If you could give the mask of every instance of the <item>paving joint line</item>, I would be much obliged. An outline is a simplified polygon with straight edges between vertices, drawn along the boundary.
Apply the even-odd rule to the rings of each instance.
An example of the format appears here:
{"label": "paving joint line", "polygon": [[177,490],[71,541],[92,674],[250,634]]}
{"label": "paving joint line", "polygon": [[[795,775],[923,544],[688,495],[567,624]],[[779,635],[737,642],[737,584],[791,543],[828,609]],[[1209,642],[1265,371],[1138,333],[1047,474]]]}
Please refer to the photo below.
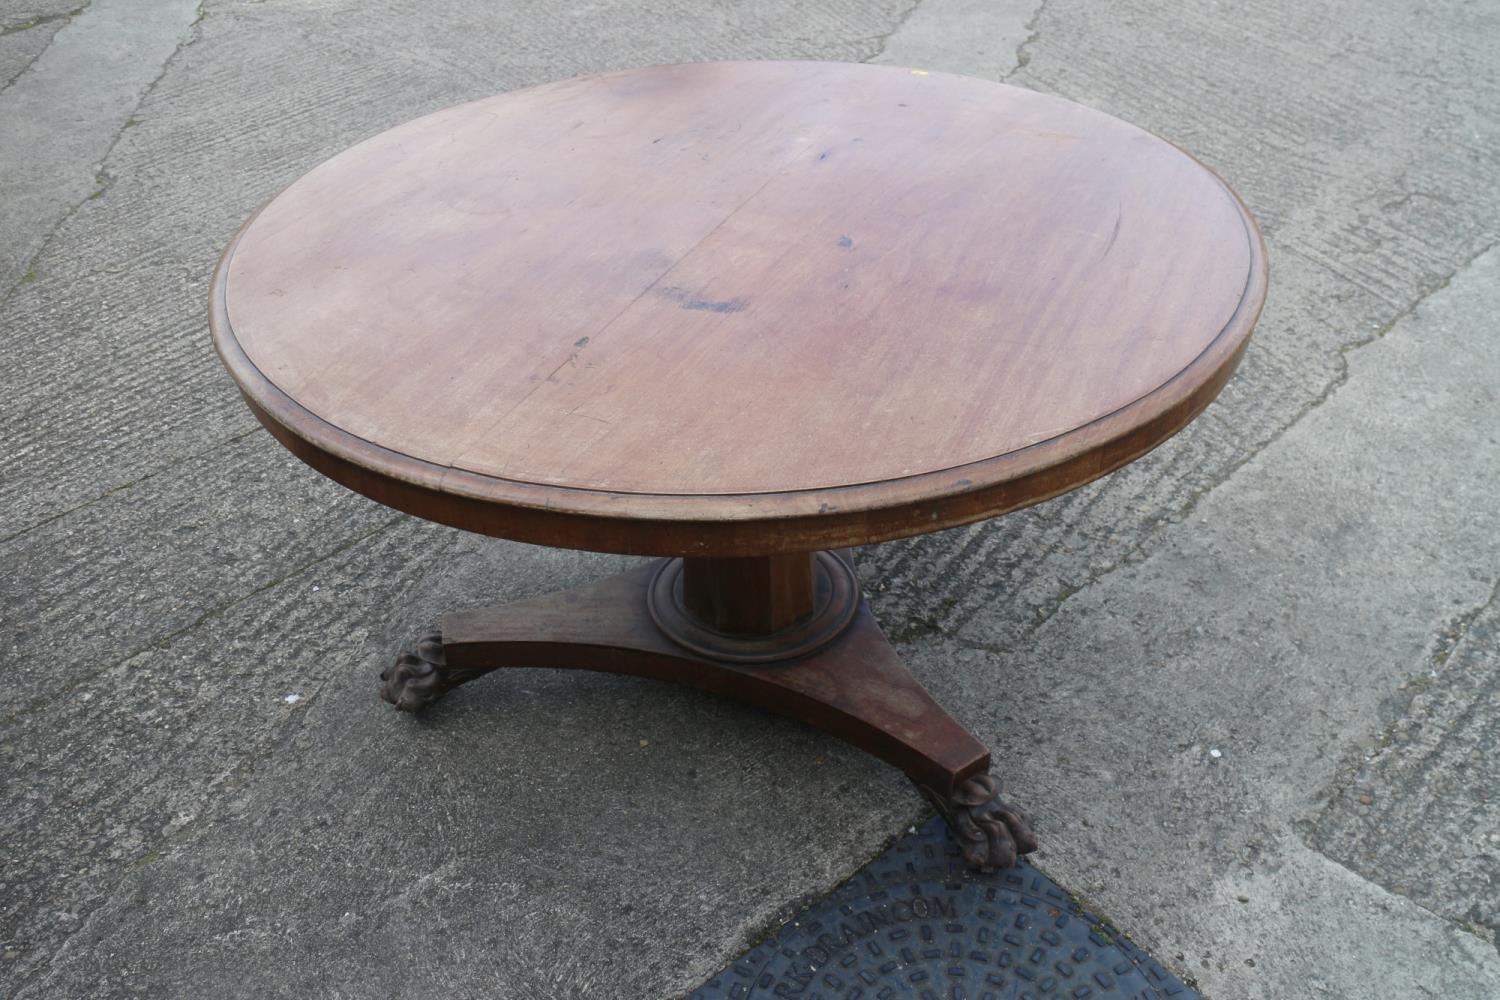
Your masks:
{"label": "paving joint line", "polygon": [[[87,10],[88,2],[81,6],[61,14],[41,16],[26,22],[19,23],[0,29],[0,38],[24,32],[46,24],[61,20],[68,21]],[[33,65],[51,48],[54,39],[49,39],[45,46],[0,87],[0,97],[30,70]]]}
{"label": "paving joint line", "polygon": [[1480,603],[1463,612],[1450,618],[1446,624],[1438,630],[1434,638],[1434,648],[1428,659],[1430,669],[1434,674],[1446,666],[1452,655],[1465,640],[1475,621],[1500,602],[1500,577],[1497,578],[1487,598]]}
{"label": "paving joint line", "polygon": [[1041,0],[1025,25],[1028,35],[1016,48],[1014,59],[1015,63],[1014,67],[1000,78],[1001,82],[1006,82],[1030,64],[1031,58],[1028,48],[1040,37],[1039,21],[1047,8],[1051,0]]}
{"label": "paving joint line", "polygon": [[1351,875],[1359,881],[1376,889],[1385,897],[1413,907],[1432,918],[1451,932],[1470,937],[1500,953],[1500,941],[1492,942],[1462,919],[1454,918],[1434,910],[1413,897],[1395,892],[1322,849],[1315,841],[1312,820],[1300,819],[1291,824],[1293,832],[1306,848]]}
{"label": "paving joint line", "polygon": [[1396,325],[1416,312],[1431,298],[1449,287],[1452,280],[1500,244],[1492,241],[1464,260],[1439,281],[1420,290],[1415,297],[1368,335],[1343,342],[1334,349],[1339,370],[1319,393],[1286,423],[1232,466],[1220,480],[1195,492],[1181,513],[1184,518],[1190,515],[1202,499],[1227,482],[1243,467],[1279,441],[1310,414],[1328,402],[1351,378],[1348,356],[1383,339]]}
{"label": "paving joint line", "polygon": [[[182,51],[201,39],[201,24],[207,15],[206,6],[207,0],[199,0],[194,18],[187,27],[187,36],[163,62],[160,71],[146,86],[129,114],[119,127],[95,166],[95,179],[106,176],[108,163],[120,140],[136,120],[136,116],[166,75]],[[35,279],[37,265],[63,229],[88,202],[98,199],[112,184],[98,188],[78,201],[49,229],[36,250],[27,261],[22,273],[0,298],[0,309],[6,307],[19,289]]]}
{"label": "paving joint line", "polygon": [[[1486,254],[1500,246],[1500,240],[1486,245],[1466,259],[1439,281],[1421,290],[1416,297],[1368,336],[1342,343],[1335,349],[1340,371],[1311,401],[1298,410],[1290,420],[1228,468],[1220,479],[1193,492],[1177,511],[1139,537],[1139,541],[1117,559],[1061,595],[1051,607],[1039,613],[1030,624],[1023,627],[1018,639],[1023,640],[1033,636],[1057,615],[1069,600],[1121,569],[1140,563],[1154,552],[1151,544],[1174,526],[1186,522],[1205,498],[1230,481],[1243,468],[1279,441],[1310,414],[1327,402],[1350,378],[1349,355],[1384,338],[1397,324],[1411,315],[1433,296],[1447,289],[1453,280]],[[1003,647],[965,638],[940,622],[924,620],[922,635],[938,635],[963,647],[999,655],[1008,651]],[[954,627],[961,629],[966,622],[960,622]],[[923,636],[912,636],[910,642]]]}
{"label": "paving joint line", "polygon": [[1248,452],[1226,470],[1220,479],[1193,492],[1174,517],[1167,519],[1147,534],[1123,556],[1065,596],[1034,626],[1024,633],[1031,636],[1049,621],[1069,599],[1121,568],[1138,563],[1147,555],[1146,546],[1172,527],[1189,519],[1204,499],[1234,478],[1243,468],[1277,443],[1308,416],[1329,401],[1350,379],[1349,355],[1382,339],[1400,322],[1410,316],[1432,297],[1448,288],[1452,280],[1500,244],[1493,241],[1462,262],[1439,281],[1425,288],[1368,336],[1344,342],[1334,349],[1339,371],[1313,399],[1297,411],[1290,420],[1272,433],[1265,441]]}
{"label": "paving joint line", "polygon": [[898,17],[895,23],[888,31],[881,35],[871,36],[868,40],[877,44],[877,50],[860,62],[869,62],[880,57],[888,46],[890,39],[903,28],[909,19],[922,4],[923,0],[915,0],[912,4],[902,13]]}
{"label": "paving joint line", "polygon": [[[38,16],[26,21],[16,23],[6,27],[0,28],[0,38],[26,31],[42,25],[61,20],[68,21],[84,12],[88,5],[86,2],[84,5],[62,13]],[[20,72],[24,73],[25,69]]]}

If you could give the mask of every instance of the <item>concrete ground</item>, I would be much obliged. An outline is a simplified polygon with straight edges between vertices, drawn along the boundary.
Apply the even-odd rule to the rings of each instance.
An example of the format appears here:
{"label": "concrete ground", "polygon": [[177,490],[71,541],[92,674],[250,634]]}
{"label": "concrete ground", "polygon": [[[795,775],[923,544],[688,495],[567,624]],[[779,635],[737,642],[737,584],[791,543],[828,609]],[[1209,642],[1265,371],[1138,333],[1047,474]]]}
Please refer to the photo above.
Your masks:
{"label": "concrete ground", "polygon": [[252,420],[208,346],[204,296],[215,257],[241,218],[313,164],[362,137],[440,106],[540,81],[637,64],[717,58],[876,60],[970,73],[1058,94],[1137,122],[1191,150],[1234,184],[1264,226],[1272,264],[1272,296],[1239,376],[1193,427],[1136,465],[1069,496],[997,522],[866,550],[861,568],[877,613],[932,690],[985,740],[1045,839],[1035,863],[1212,998],[1500,997],[1500,335],[1500,9],[1462,0],[1197,3],[1067,0],[640,2],[0,0],[0,680],[0,997],[665,997],[690,991],[796,906],[834,886],[925,812],[900,776],[830,739],[712,698],[628,679],[522,671],[463,688],[424,718],[397,717],[376,699],[374,678],[396,644],[445,608],[541,593],[607,573],[624,560],[469,537],[399,515],[343,491],[291,459]]}

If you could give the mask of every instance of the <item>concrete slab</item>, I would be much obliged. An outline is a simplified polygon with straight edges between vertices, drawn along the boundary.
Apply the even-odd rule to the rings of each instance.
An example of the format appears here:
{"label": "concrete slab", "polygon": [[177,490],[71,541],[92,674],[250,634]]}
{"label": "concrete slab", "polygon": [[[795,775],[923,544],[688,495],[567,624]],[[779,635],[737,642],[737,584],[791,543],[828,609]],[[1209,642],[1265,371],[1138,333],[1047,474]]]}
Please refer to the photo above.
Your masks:
{"label": "concrete slab", "polygon": [[[0,228],[7,236],[0,244],[0,287],[7,288],[30,273],[28,263],[54,225],[82,199],[101,190],[107,179],[96,173],[117,134],[166,61],[175,52],[199,10],[196,0],[157,0],[145,6],[120,0],[94,0],[67,18],[42,50],[0,94],[0,147],[6,150],[6,170],[0,176]],[[45,8],[19,24],[43,28],[63,12]]]}
{"label": "concrete slab", "polygon": [[1500,743],[1500,604],[1494,589],[1482,605],[1462,609],[1434,645],[1428,667],[1383,703],[1381,716],[1389,721],[1373,747],[1358,746],[1347,756],[1326,808],[1307,831],[1311,843],[1326,855],[1373,882],[1496,944],[1500,934],[1500,756],[1493,752]]}
{"label": "concrete slab", "polygon": [[742,927],[774,922],[782,908],[843,878],[849,859],[865,859],[924,811],[900,777],[837,742],[750,710],[668,686],[617,678],[521,670],[463,690],[421,719],[398,715],[376,699],[374,677],[398,636],[433,620],[440,609],[580,582],[619,566],[621,560],[484,543],[407,521],[225,609],[200,626],[109,670],[11,726],[5,771],[25,778],[7,791],[25,806],[8,813],[5,841],[29,845],[25,856],[7,867],[7,897],[34,902],[9,938],[26,949],[10,967],[15,997],[226,996],[650,996],[684,992],[737,950]]}
{"label": "concrete slab", "polygon": [[[75,59],[45,115],[90,124],[0,149],[0,177],[41,159],[64,164],[38,212],[0,226],[35,274],[0,296],[0,558],[4,565],[0,673],[13,695],[0,715],[0,993],[9,996],[657,996],[688,991],[800,905],[837,884],[923,813],[901,778],[829,740],[710,699],[638,682],[520,672],[463,690],[425,723],[391,716],[375,698],[373,678],[395,643],[449,607],[543,592],[610,571],[620,561],[465,538],[353,499],[289,460],[256,429],[208,348],[203,301],[212,261],[240,218],[322,157],[400,120],[471,97],[586,71],[699,58],[885,58],[997,75],[1122,114],[1198,153],[1245,194],[1271,242],[1272,298],[1241,374],[1195,427],[1135,466],[1075,495],[994,523],[869,550],[861,569],[879,614],[932,687],[981,732],[1044,828],[1043,868],[1124,925],[1209,996],[1496,995],[1496,955],[1485,926],[1494,883],[1474,837],[1493,817],[1475,756],[1492,736],[1481,711],[1492,672],[1486,606],[1495,585],[1492,395],[1495,263],[1480,253],[1500,237],[1500,26],[1484,4],[1257,3],[1199,8],[1145,1],[1047,0],[1016,29],[1022,8],[947,1],[803,4],[381,2],[274,5],[208,0],[195,27],[131,51],[156,69],[132,92],[124,63]],[[87,11],[68,24],[0,97],[0,112]],[[1364,788],[1390,808],[1375,824],[1352,818]],[[1445,741],[1399,740],[1417,722],[1451,731]],[[181,25],[182,6],[163,0],[140,15]],[[0,26],[55,7],[8,4]],[[123,98],[89,118],[93,88]]]}

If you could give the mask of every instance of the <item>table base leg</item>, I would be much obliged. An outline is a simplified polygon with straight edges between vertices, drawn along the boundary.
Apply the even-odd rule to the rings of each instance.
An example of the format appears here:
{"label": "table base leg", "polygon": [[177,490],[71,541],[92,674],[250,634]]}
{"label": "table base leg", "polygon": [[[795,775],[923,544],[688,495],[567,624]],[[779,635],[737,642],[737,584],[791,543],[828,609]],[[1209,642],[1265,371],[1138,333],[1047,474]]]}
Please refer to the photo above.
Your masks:
{"label": "table base leg", "polygon": [[818,651],[798,659],[752,664],[716,661],[677,644],[657,627],[647,610],[648,592],[659,565],[648,565],[586,586],[540,598],[445,615],[439,634],[424,637],[382,674],[382,698],[404,711],[417,711],[457,686],[493,670],[512,667],[579,669],[643,676],[692,686],[805,722],[866,751],[903,770],[922,793],[944,816],[968,864],[986,871],[1010,866],[1018,853],[1034,851],[1037,843],[1026,816],[1000,799],[1000,783],[989,772],[990,752],[932,698],[901,662],[863,600],[844,634]]}

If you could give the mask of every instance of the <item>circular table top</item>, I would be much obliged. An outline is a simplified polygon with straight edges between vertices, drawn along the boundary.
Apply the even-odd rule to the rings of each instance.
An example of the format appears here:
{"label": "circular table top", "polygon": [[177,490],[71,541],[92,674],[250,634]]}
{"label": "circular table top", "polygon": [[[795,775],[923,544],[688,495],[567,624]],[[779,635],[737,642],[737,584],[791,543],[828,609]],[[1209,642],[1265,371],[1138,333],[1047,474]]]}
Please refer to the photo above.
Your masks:
{"label": "circular table top", "polygon": [[1249,213],[1216,175],[1173,146],[1119,120],[1061,99],[970,78],[884,67],[802,62],[680,64],[564,81],[457,106],[383,132],[315,168],[262,208],[237,234],[217,269],[210,317],[218,349],[259,417],[296,453],[351,488],[428,518],[510,538],[610,551],[734,555],[856,544],[959,524],[1057,495],[1133,459],[1185,425],[1215,395],[1234,368],[1265,295],[1264,249]]}

